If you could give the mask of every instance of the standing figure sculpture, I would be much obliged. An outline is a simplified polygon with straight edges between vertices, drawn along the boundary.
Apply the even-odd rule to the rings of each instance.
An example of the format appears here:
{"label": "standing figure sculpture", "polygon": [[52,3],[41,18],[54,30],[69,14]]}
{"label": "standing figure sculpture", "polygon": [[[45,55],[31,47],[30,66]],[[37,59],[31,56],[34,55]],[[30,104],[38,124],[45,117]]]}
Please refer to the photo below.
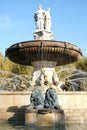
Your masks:
{"label": "standing figure sculpture", "polygon": [[50,32],[51,26],[51,18],[50,13],[50,9],[49,7],[46,11],[42,9],[42,5],[39,5],[39,10],[35,13],[34,18],[36,25],[36,30],[45,30]]}
{"label": "standing figure sculpture", "polygon": [[50,8],[48,8],[45,12],[45,28],[48,32],[49,31],[51,30],[51,19],[50,12]]}
{"label": "standing figure sculpture", "polygon": [[42,5],[39,5],[39,10],[35,13],[34,17],[36,24],[36,30],[44,30],[44,16],[45,12],[42,8]]}

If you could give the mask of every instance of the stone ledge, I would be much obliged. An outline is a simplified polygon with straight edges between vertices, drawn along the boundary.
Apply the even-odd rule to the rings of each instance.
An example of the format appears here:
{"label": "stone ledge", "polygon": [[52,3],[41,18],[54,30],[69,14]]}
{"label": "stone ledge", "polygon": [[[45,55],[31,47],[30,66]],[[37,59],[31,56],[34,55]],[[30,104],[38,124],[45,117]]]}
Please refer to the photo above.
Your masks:
{"label": "stone ledge", "polygon": [[[60,91],[62,92],[57,92],[58,95],[87,95],[87,92],[85,91],[79,91],[81,92],[77,91],[75,92],[67,91],[69,92]],[[0,92],[0,95],[27,95],[28,93],[28,95],[32,93],[32,91],[28,90],[30,91],[18,92],[7,92],[9,91],[5,92]]]}

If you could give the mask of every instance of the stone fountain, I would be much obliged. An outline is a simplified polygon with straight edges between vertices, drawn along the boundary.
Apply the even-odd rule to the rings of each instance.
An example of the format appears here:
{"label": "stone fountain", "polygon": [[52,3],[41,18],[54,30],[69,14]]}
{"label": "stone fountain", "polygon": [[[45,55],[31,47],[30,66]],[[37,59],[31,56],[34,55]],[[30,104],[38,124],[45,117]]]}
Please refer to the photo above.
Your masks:
{"label": "stone fountain", "polygon": [[[30,102],[31,100],[31,102],[26,112],[26,123],[30,125],[34,125],[36,124],[41,126],[42,125],[49,125],[47,126],[54,125],[58,125],[59,120],[63,119],[64,114],[60,107],[59,108],[58,101],[56,91],[60,91],[61,89],[59,83],[60,82],[56,72],[55,70],[55,66],[65,65],[77,61],[78,59],[82,54],[81,50],[77,46],[70,43],[61,41],[57,41],[53,40],[53,34],[51,31],[51,22],[50,9],[49,7],[46,11],[42,9],[42,7],[40,4],[39,9],[34,15],[34,18],[36,26],[36,30],[34,33],[34,40],[21,42],[15,44],[9,47],[6,51],[6,56],[11,60],[19,64],[32,66],[34,67],[34,71],[31,78],[29,82],[30,87],[31,87],[34,89],[31,95]],[[49,100],[53,95],[52,102],[47,101],[47,99]],[[45,100],[42,93],[43,91],[45,94]],[[35,100],[39,100],[38,101],[34,102]],[[46,117],[48,119],[45,121]],[[40,95],[40,97],[37,96]],[[41,120],[42,118],[43,122]],[[60,115],[62,116],[57,116]],[[36,93],[36,97],[35,95]]]}

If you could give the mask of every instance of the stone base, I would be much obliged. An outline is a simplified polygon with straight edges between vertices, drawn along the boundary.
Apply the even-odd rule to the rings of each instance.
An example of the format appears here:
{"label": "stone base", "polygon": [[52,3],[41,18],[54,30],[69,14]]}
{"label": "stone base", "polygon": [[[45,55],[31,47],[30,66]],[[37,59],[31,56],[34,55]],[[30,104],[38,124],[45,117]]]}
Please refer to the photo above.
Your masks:
{"label": "stone base", "polygon": [[46,61],[38,61],[32,62],[33,68],[34,66],[34,71],[33,71],[31,79],[29,80],[29,84],[32,89],[34,85],[35,89],[36,87],[40,87],[43,91],[45,91],[50,87],[52,87],[56,89],[58,88],[59,80],[59,79],[55,70],[56,62],[54,61],[50,61],[44,60]]}
{"label": "stone base", "polygon": [[64,118],[64,114],[63,110],[50,110],[46,109],[38,110],[32,109],[34,110],[26,110],[25,113],[25,125],[32,126],[60,126],[58,125],[64,126],[65,120],[64,121],[65,116]]}
{"label": "stone base", "polygon": [[[0,122],[3,121],[8,121],[12,123],[12,122],[16,122],[20,124],[21,123],[22,125],[25,124],[25,117],[29,115],[27,115],[29,111],[30,110],[26,111],[28,110],[25,111],[26,107],[29,106],[30,102],[30,96],[32,92],[30,91],[28,92],[0,92]],[[65,124],[78,123],[81,124],[87,124],[87,92],[59,92],[57,93],[58,95],[58,102],[61,108],[63,109],[65,118]],[[38,111],[37,111],[37,115],[36,112],[34,116],[36,115],[35,119],[35,120],[37,119]],[[32,109],[32,113],[34,113],[33,111],[35,111],[37,110],[33,110]],[[32,117],[33,120],[35,118],[33,117]],[[69,130],[71,130],[70,128]],[[75,130],[77,130],[76,128]],[[82,130],[84,130],[83,128]]]}
{"label": "stone base", "polygon": [[52,40],[53,38],[53,33],[48,31],[42,30],[44,31],[40,30],[35,32],[34,33],[34,39],[37,40]]}

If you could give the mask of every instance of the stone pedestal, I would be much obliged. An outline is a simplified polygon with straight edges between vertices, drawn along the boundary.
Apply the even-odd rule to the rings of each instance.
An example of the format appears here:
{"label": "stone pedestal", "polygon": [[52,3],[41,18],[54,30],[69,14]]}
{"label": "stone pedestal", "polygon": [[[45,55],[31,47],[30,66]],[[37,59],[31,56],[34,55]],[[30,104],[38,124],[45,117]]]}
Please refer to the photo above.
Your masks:
{"label": "stone pedestal", "polygon": [[52,40],[53,38],[53,33],[48,31],[43,30],[39,30],[35,32],[34,33],[34,39],[37,40]]}
{"label": "stone pedestal", "polygon": [[41,89],[45,91],[50,87],[52,87],[56,89],[57,88],[58,88],[59,79],[55,70],[56,62],[52,61],[36,61],[32,62],[32,64],[33,68],[34,66],[34,71],[31,78],[29,82],[29,83],[31,87],[35,86],[33,87],[38,87],[43,88]]}
{"label": "stone pedestal", "polygon": [[25,113],[25,125],[32,126],[60,126],[58,125],[64,126],[65,120],[64,121],[65,116],[64,118],[64,112],[61,110],[50,110],[46,109],[48,110],[44,109],[40,110],[36,110],[32,109],[34,110],[26,110]]}

